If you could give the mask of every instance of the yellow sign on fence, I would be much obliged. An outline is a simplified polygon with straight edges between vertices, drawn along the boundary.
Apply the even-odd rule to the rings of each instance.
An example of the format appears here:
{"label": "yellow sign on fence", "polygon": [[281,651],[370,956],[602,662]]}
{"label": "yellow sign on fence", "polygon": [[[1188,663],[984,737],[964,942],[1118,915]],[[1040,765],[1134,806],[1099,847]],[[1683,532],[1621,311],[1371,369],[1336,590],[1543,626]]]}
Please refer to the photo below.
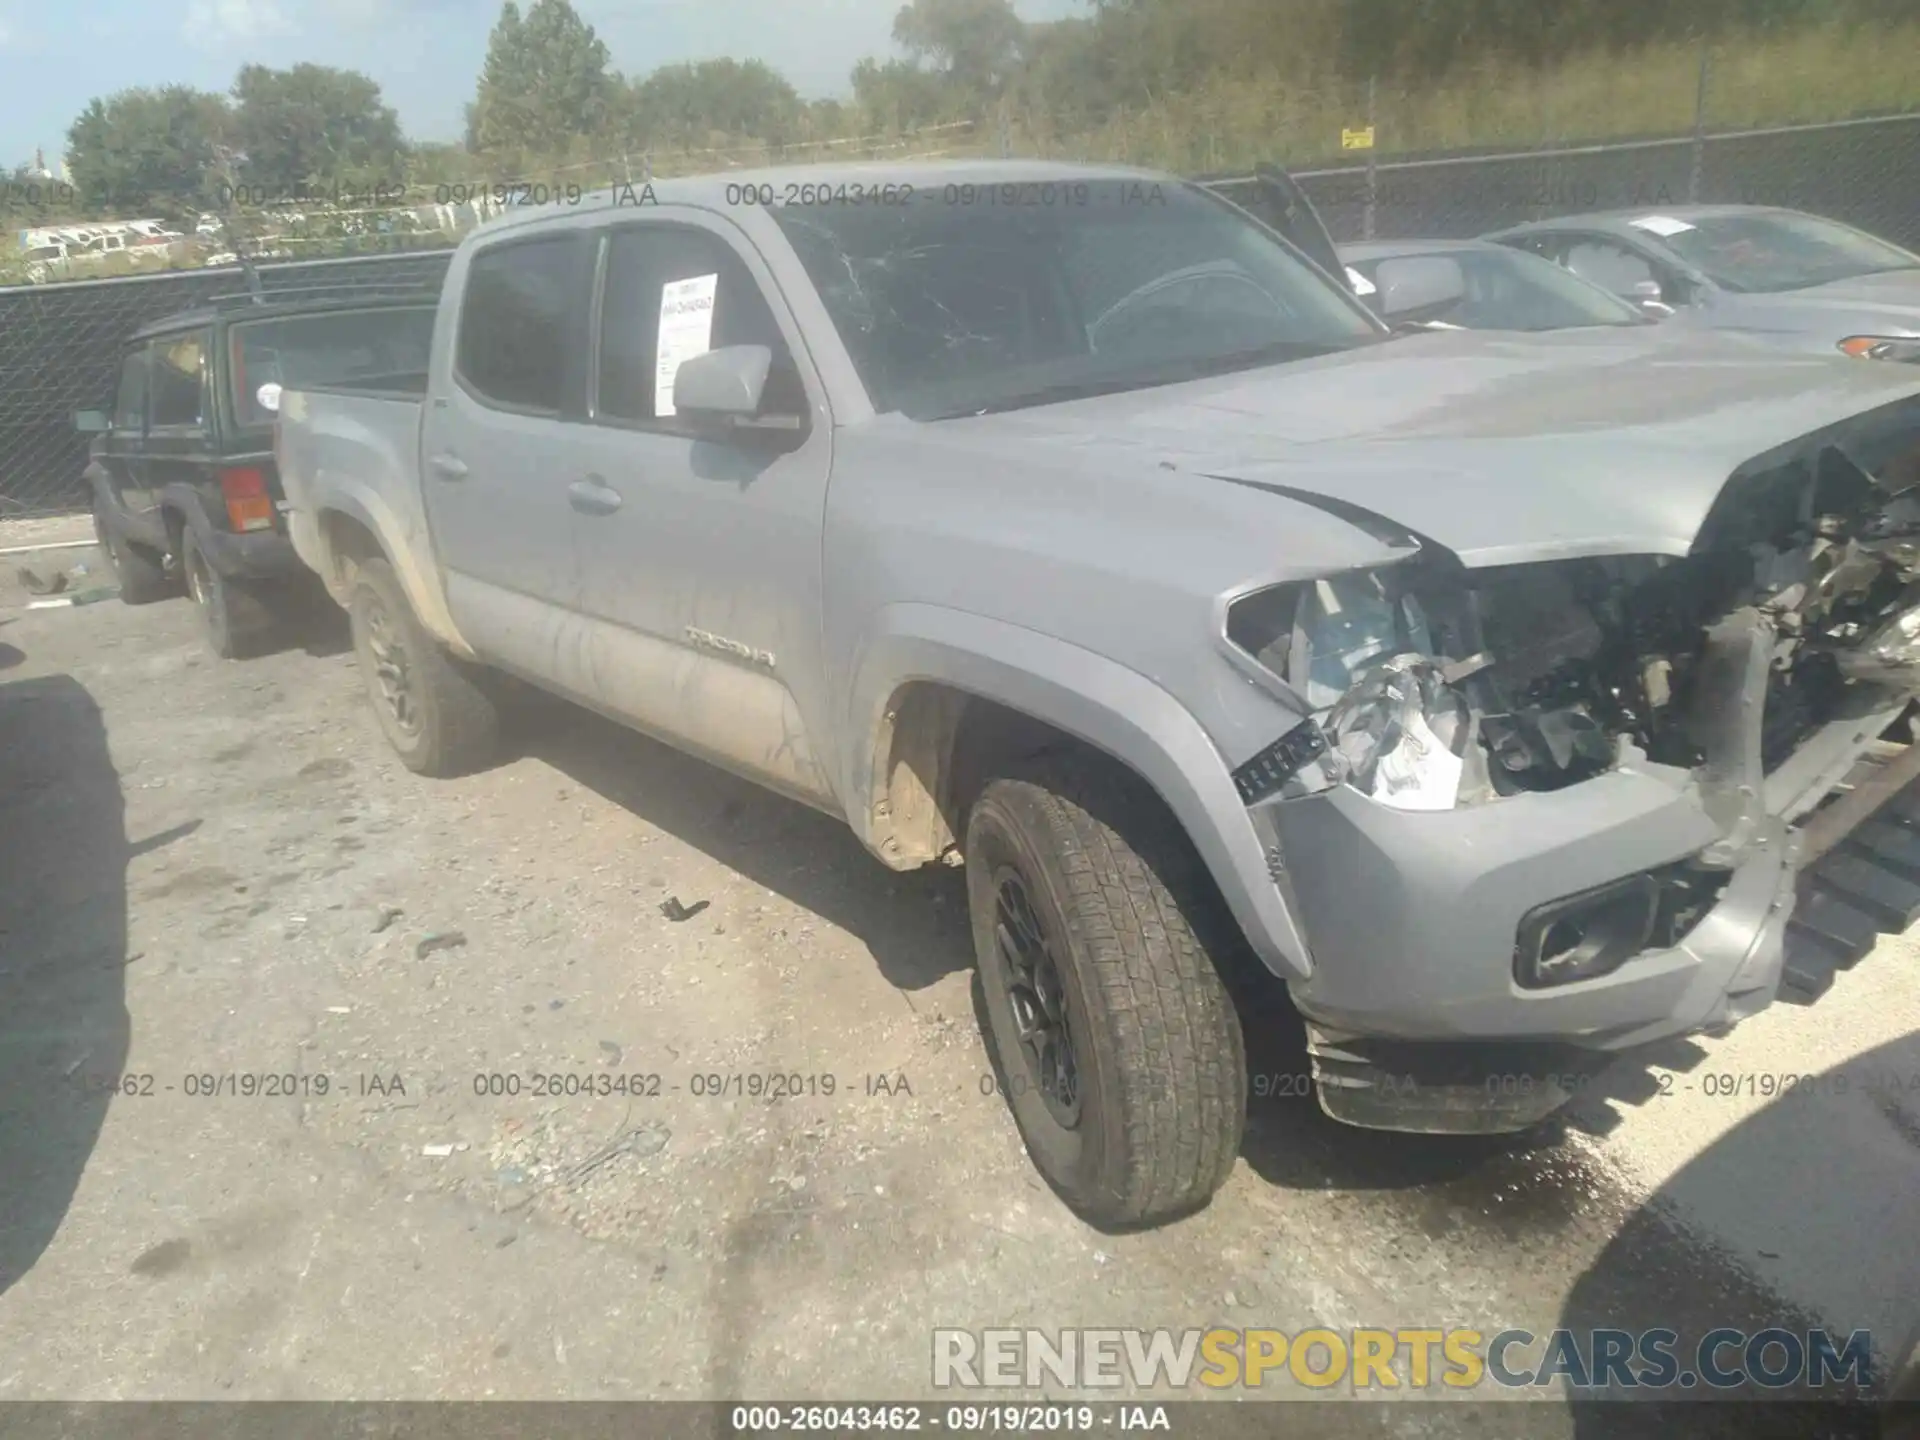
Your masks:
{"label": "yellow sign on fence", "polygon": [[1341,139],[1343,150],[1369,150],[1375,147],[1375,127],[1369,126],[1362,129],[1343,129]]}

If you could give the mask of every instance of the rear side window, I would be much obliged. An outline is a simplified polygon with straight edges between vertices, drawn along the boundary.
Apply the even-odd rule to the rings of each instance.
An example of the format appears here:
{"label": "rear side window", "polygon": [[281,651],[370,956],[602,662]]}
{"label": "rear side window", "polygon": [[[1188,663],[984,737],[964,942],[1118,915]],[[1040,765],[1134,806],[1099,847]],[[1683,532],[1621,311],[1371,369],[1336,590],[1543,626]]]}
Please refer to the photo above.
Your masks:
{"label": "rear side window", "polygon": [[582,237],[569,235],[498,246],[476,254],[469,269],[460,317],[455,366],[463,382],[481,398],[506,408],[550,414],[574,410],[575,377],[582,372],[588,274],[583,263],[588,250]]}
{"label": "rear side window", "polygon": [[151,377],[150,428],[197,426],[205,424],[205,363],[206,349],[204,336],[195,334],[156,341],[152,350]]}
{"label": "rear side window", "polygon": [[127,355],[123,360],[114,408],[112,425],[115,430],[136,433],[144,429],[148,371],[148,351],[143,347]]}
{"label": "rear side window", "polygon": [[270,424],[275,414],[260,404],[259,391],[267,384],[290,388],[337,386],[422,389],[428,365],[435,311],[426,307],[319,313],[237,325],[231,329],[233,401],[239,424],[251,426]]}

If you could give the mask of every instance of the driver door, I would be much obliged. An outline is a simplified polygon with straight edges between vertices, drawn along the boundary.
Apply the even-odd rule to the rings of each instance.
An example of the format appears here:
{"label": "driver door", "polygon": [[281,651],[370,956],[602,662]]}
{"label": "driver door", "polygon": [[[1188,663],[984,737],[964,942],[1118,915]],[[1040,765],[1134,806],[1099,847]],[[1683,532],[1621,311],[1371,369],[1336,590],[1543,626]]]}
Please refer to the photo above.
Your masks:
{"label": "driver door", "polygon": [[[570,499],[591,696],[600,708],[795,798],[819,805],[833,800],[816,741],[832,713],[823,678],[821,559],[831,436],[823,389],[799,340],[799,331],[758,255],[727,225],[698,212],[648,208],[647,216],[606,230],[595,313],[595,379],[588,422],[576,429],[557,480]],[[760,414],[792,420],[791,426],[734,438],[700,430],[672,408],[677,363],[704,350],[762,344],[774,352]]]}

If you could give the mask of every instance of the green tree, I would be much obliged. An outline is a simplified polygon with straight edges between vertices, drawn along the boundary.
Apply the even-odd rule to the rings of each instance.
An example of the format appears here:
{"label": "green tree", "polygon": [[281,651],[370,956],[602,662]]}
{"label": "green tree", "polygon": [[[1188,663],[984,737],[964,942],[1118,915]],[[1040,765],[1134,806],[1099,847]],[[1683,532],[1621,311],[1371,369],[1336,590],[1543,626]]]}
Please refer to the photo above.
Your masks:
{"label": "green tree", "polygon": [[950,116],[964,99],[946,76],[899,59],[882,62],[869,57],[858,62],[850,77],[856,103],[863,116],[863,128],[906,129],[939,121]]}
{"label": "green tree", "polygon": [[796,133],[804,106],[790,82],[757,59],[741,62],[730,58],[661,67],[627,90],[621,129],[630,146],[657,145],[687,149],[713,135],[756,138],[775,145],[784,143]]}
{"label": "green tree", "polygon": [[233,142],[244,155],[243,179],[276,195],[310,182],[393,177],[405,149],[396,113],[384,103],[378,83],[358,73],[303,62],[285,71],[252,64],[241,69],[232,91],[234,103]]}
{"label": "green tree", "polygon": [[155,89],[129,89],[91,102],[68,130],[68,162],[75,186],[90,211],[132,217],[146,211],[173,217],[187,212],[208,196],[208,176],[232,119],[223,98],[180,85]]}
{"label": "green tree", "polygon": [[962,91],[977,95],[996,94],[1017,64],[1026,30],[1008,0],[911,0],[896,13],[891,38],[917,60],[928,60]]}
{"label": "green tree", "polygon": [[607,120],[616,82],[608,70],[608,48],[566,0],[535,0],[523,17],[513,0],[506,0],[492,34],[468,125],[470,148],[554,154],[564,152],[575,137],[599,132]]}

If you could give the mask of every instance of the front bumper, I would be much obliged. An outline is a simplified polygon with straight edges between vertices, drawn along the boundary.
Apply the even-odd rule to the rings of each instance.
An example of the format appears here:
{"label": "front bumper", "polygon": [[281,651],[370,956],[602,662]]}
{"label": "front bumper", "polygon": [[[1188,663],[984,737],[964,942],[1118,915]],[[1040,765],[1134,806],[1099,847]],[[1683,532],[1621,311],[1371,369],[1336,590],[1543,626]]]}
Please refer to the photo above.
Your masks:
{"label": "front bumper", "polygon": [[198,534],[210,564],[222,576],[236,580],[270,582],[303,578],[307,572],[288,536],[277,530],[239,533],[209,527]]}
{"label": "front bumper", "polygon": [[1389,810],[1345,788],[1274,807],[1287,876],[1314,958],[1313,974],[1293,986],[1294,1001],[1307,1018],[1336,1033],[1415,1040],[1558,1040],[1609,1052],[1720,1024],[1766,1006],[1780,979],[1785,929],[1797,878],[1793,835],[1779,821],[1763,827],[1732,871],[1718,903],[1676,947],[1641,953],[1610,974],[1549,989],[1523,989],[1515,975],[1515,942],[1524,915],[1540,905],[1686,859],[1706,849],[1720,834],[1690,788],[1677,788],[1669,775],[1621,770],[1567,790],[1434,815]]}
{"label": "front bumper", "polygon": [[[1903,710],[1903,699],[1880,692],[1810,737],[1772,775],[1757,772],[1757,751],[1729,731],[1728,746],[1748,751],[1754,770],[1713,757],[1697,772],[1632,761],[1583,785],[1434,814],[1392,810],[1344,786],[1304,799],[1267,801],[1253,809],[1255,827],[1270,837],[1275,873],[1312,950],[1312,973],[1290,987],[1306,1021],[1322,1105],[1337,1118],[1378,1128],[1450,1132],[1517,1130],[1552,1113],[1621,1053],[1683,1035],[1723,1030],[1772,1004],[1784,987],[1816,993],[1887,930],[1903,930],[1920,912],[1920,783],[1866,811],[1830,796],[1867,767],[1877,739]],[[1523,984],[1517,950],[1524,917],[1537,908],[1632,876],[1703,864],[1724,882],[1710,906],[1667,944],[1641,951],[1607,974],[1557,985]],[[1911,754],[1886,775],[1902,782],[1916,773]]]}

